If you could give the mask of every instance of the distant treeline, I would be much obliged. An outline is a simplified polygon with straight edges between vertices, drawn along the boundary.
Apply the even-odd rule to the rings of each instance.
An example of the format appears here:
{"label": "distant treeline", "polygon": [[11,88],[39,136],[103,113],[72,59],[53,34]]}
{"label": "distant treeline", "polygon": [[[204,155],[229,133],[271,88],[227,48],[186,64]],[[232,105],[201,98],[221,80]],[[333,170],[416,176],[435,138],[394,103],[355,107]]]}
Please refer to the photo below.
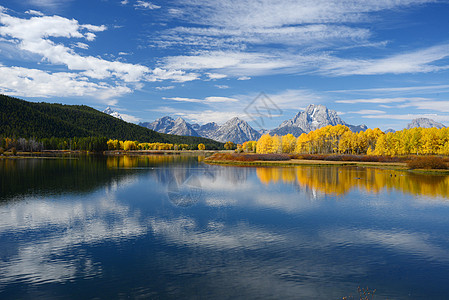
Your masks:
{"label": "distant treeline", "polygon": [[182,144],[160,143],[140,143],[137,141],[125,141],[113,140],[102,137],[62,138],[44,138],[40,139],[32,138],[27,139],[23,138],[0,137],[0,154],[2,154],[6,151],[17,152],[17,151],[26,152],[36,152],[44,150],[77,150],[84,151],[101,152],[109,150],[122,150],[126,151],[133,150],[202,150],[218,149],[212,144],[207,145],[201,144]]}

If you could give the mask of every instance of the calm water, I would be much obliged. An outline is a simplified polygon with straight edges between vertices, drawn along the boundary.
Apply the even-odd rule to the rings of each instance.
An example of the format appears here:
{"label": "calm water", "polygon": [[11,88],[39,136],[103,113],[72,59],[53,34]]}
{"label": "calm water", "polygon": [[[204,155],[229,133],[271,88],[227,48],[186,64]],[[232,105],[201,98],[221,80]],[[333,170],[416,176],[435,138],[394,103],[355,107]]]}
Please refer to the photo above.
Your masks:
{"label": "calm water", "polygon": [[449,257],[449,177],[416,175],[395,171],[350,167],[242,168],[204,165],[200,157],[150,156],[146,157],[115,157],[103,158],[0,160],[0,299],[132,299],[137,298],[166,299],[340,299],[344,296],[357,295],[357,286],[377,289],[375,299],[448,299]]}

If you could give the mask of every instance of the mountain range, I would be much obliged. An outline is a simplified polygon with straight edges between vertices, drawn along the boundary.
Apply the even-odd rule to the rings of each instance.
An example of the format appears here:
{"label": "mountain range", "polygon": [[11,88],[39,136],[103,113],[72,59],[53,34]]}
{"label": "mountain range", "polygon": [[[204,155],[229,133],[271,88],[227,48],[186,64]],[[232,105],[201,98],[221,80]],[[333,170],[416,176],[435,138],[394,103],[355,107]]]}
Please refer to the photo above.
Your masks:
{"label": "mountain range", "polygon": [[[303,133],[307,133],[328,125],[344,125],[350,128],[353,132],[366,131],[367,125],[352,125],[345,122],[339,117],[336,111],[329,109],[323,105],[317,105],[311,104],[303,111],[298,112],[293,118],[283,122],[277,127],[273,129],[256,131],[246,122],[236,117],[233,118],[222,125],[213,122],[202,125],[196,124],[191,124],[179,117],[175,119],[169,116],[163,117],[152,122],[139,123],[139,125],[161,133],[173,134],[185,136],[190,136],[203,137],[218,141],[223,143],[229,141],[240,144],[246,141],[253,140],[258,140],[262,134],[268,133],[271,135],[280,135],[293,134],[296,138]],[[415,127],[431,128],[429,127],[444,128],[444,125],[433,120],[425,118],[417,118],[407,125],[407,129]],[[108,108],[108,113],[114,116],[121,115]],[[394,132],[394,130],[390,129],[385,132]]]}
{"label": "mountain range", "polygon": [[356,126],[345,123],[338,115],[336,111],[329,109],[323,105],[312,105],[307,106],[304,112],[298,112],[292,119],[284,121],[276,129],[256,131],[245,121],[235,117],[220,126],[214,122],[203,125],[195,124],[190,124],[180,117],[174,119],[168,116],[163,117],[152,122],[139,123],[139,125],[162,133],[205,137],[222,142],[230,141],[241,144],[246,141],[253,140],[257,140],[265,133],[281,135],[292,134],[297,137],[303,133],[306,133],[328,125],[337,125],[339,124],[348,126],[354,132],[363,131],[368,128],[364,125],[360,125]]}

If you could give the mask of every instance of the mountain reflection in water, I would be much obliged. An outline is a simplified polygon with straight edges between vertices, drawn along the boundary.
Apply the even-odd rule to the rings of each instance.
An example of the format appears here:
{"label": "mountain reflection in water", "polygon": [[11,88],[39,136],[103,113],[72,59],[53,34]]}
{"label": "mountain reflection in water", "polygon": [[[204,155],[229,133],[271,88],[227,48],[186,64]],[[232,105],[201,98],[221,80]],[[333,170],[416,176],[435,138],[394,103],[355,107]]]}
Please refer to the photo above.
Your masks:
{"label": "mountain reflection in water", "polygon": [[349,167],[225,167],[202,164],[202,157],[186,156],[151,155],[147,156],[77,157],[60,159],[0,160],[0,299],[112,299],[121,298],[306,299],[336,299],[355,294],[359,285],[377,289],[376,299],[445,299],[447,294],[446,279],[449,275],[449,241],[446,234],[449,224],[448,177],[423,175],[382,169]]}

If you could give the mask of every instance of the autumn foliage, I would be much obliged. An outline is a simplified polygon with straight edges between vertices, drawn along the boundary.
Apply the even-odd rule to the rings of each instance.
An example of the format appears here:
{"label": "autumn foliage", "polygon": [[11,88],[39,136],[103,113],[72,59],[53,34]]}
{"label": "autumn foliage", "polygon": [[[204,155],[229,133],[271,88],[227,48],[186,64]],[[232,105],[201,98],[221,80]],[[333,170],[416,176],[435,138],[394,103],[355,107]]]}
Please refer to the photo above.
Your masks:
{"label": "autumn foliage", "polygon": [[[249,143],[256,143],[256,153],[262,154],[267,153],[325,154],[339,154],[387,156],[424,155],[449,155],[449,128],[438,129],[436,128],[414,128],[385,134],[379,128],[371,129],[359,132],[353,132],[346,126],[342,125],[330,126],[330,125],[307,133],[303,133],[297,138],[290,134],[281,137],[276,135],[272,136],[268,134],[263,135],[257,142],[246,142]],[[254,147],[245,147],[245,143],[242,149],[246,152],[252,152]]]}

